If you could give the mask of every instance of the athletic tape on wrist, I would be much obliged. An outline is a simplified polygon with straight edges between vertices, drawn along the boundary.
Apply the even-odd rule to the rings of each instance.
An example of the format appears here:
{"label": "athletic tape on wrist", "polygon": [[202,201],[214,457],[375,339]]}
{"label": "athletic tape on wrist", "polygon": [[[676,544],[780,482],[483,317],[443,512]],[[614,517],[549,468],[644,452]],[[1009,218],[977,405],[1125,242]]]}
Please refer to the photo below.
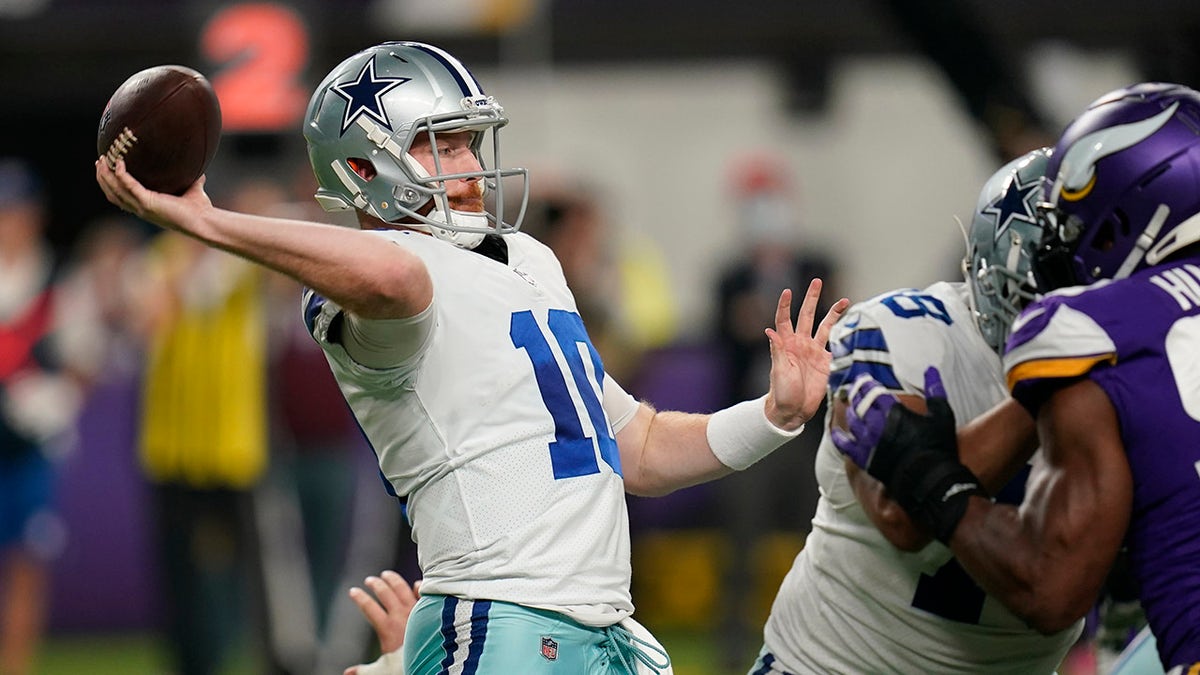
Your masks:
{"label": "athletic tape on wrist", "polygon": [[359,665],[357,671],[358,675],[405,675],[402,657],[402,648],[394,651],[383,654],[379,659],[369,664]]}
{"label": "athletic tape on wrist", "polygon": [[740,471],[749,467],[803,431],[804,425],[791,432],[778,428],[766,417],[765,410],[766,395],[757,399],[742,402],[714,413],[709,418],[706,431],[707,440],[714,455],[729,468]]}
{"label": "athletic tape on wrist", "polygon": [[941,494],[932,494],[935,499],[930,502],[926,516],[927,526],[937,539],[948,546],[951,538],[959,523],[965,515],[971,496],[989,497],[975,476],[966,466],[960,465],[940,483]]}

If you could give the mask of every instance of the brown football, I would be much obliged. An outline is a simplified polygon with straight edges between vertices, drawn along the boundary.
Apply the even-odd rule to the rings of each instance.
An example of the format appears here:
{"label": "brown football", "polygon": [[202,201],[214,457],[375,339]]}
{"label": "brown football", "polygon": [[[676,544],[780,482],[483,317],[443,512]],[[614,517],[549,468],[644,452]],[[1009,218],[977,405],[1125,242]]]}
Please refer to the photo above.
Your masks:
{"label": "brown football", "polygon": [[180,65],[160,65],[134,74],[113,93],[100,119],[97,140],[98,153],[106,157],[111,165],[123,157],[130,173],[149,189],[179,195],[186,191],[204,172],[216,153],[221,133],[221,114],[218,99],[209,81],[197,71]]}

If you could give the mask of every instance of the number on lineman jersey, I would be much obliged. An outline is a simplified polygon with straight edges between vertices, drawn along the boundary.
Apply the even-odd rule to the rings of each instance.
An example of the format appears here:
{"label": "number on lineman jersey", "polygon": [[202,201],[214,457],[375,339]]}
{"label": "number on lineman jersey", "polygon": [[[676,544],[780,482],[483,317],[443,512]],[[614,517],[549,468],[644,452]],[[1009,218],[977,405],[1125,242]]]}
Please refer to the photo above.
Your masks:
{"label": "number on lineman jersey", "polygon": [[[932,575],[921,574],[911,603],[913,607],[924,610],[953,621],[974,624],[979,622],[986,594],[967,574],[956,559],[951,559]],[[953,322],[943,302],[935,296],[912,291],[899,291],[882,299],[882,303],[896,316],[903,319],[922,317],[931,317],[949,325]]]}
{"label": "number on lineman jersey", "polygon": [[[979,623],[983,610],[986,594],[965,571],[956,559],[952,558],[932,575],[921,574],[911,605],[950,620],[972,624]],[[998,493],[995,498],[996,503],[1018,505],[1024,500],[1025,486],[1031,469],[1027,464]]]}
{"label": "number on lineman jersey", "polygon": [[[513,312],[510,325],[510,337],[516,348],[525,350],[532,363],[542,399],[555,424],[555,440],[548,445],[555,480],[600,473],[592,438],[587,436],[563,372],[551,349],[543,327],[538,323],[531,311]],[[598,392],[602,391],[604,372],[601,360],[585,331],[581,318],[577,313],[550,309],[546,328],[558,345],[568,365],[574,390],[583,403],[596,434],[601,458],[618,475],[622,475],[616,442],[611,433]],[[580,348],[581,344],[586,347],[592,366],[591,376],[586,368]]]}

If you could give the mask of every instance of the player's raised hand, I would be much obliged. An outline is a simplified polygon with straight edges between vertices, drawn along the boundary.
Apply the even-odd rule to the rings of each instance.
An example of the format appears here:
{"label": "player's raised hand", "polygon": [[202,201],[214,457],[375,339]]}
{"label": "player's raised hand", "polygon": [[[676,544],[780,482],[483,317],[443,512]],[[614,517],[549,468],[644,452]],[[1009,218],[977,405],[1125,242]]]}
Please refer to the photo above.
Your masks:
{"label": "player's raised hand", "polygon": [[808,421],[817,411],[825,396],[832,355],[825,349],[831,329],[849,307],[849,300],[843,297],[833,304],[813,333],[813,327],[822,285],[821,279],[813,279],[808,288],[795,325],[791,321],[792,290],[786,289],[782,292],[777,307],[774,328],[766,328],[771,353],[770,389],[767,396],[766,413],[771,422],[782,429],[793,430]]}

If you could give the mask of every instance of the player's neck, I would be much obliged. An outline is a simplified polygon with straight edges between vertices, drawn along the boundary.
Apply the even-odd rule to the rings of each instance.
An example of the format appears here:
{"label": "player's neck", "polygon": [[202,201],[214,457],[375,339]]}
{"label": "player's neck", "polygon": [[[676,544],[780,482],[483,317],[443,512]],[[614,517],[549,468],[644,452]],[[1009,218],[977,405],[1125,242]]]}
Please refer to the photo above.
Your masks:
{"label": "player's neck", "polygon": [[495,234],[489,234],[484,237],[483,241],[472,250],[479,254],[506,265],[508,264],[508,248],[507,243],[502,236]]}

